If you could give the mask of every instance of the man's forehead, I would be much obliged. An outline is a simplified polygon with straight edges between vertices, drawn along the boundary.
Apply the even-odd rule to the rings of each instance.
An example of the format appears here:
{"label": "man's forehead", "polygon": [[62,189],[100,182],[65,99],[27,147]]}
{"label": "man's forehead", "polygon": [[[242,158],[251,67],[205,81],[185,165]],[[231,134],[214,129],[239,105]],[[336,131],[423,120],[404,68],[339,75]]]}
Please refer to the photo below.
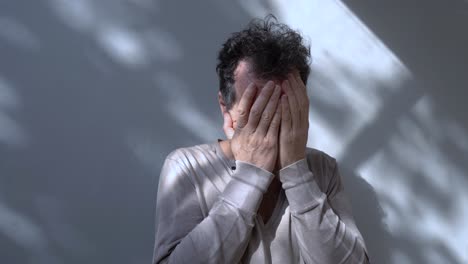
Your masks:
{"label": "man's forehead", "polygon": [[257,77],[253,71],[252,65],[247,60],[244,60],[240,61],[234,73],[235,84],[234,86],[238,94],[243,94],[243,91],[247,88],[249,84],[253,82],[258,88],[262,88],[268,81],[269,80],[264,80]]}
{"label": "man's forehead", "polygon": [[240,92],[246,89],[249,84],[253,82],[257,85],[262,84],[262,81],[257,78],[253,71],[253,69],[250,63],[245,60],[241,60],[243,61],[240,61],[234,73],[235,84],[236,90]]}

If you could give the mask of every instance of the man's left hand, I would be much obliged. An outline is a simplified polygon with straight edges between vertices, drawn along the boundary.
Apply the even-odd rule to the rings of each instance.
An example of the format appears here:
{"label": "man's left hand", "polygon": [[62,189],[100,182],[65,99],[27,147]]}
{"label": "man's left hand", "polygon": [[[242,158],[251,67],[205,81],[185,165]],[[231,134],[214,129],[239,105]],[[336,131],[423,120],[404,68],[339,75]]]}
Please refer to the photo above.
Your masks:
{"label": "man's left hand", "polygon": [[306,157],[306,146],[308,137],[309,119],[309,101],[306,88],[300,77],[298,72],[288,75],[288,79],[282,82],[282,88],[285,93],[281,98],[282,116],[279,140],[279,154],[277,166],[281,169]]}

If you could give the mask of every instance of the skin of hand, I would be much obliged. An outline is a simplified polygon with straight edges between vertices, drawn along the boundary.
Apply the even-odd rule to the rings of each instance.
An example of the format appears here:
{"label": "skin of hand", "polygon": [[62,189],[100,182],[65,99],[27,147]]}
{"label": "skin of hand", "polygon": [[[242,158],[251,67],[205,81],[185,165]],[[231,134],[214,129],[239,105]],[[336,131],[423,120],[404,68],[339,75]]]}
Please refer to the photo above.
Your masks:
{"label": "skin of hand", "polygon": [[281,126],[279,136],[279,145],[278,160],[276,166],[280,168],[283,168],[306,157],[306,146],[308,138],[309,120],[309,100],[307,94],[307,90],[299,75],[298,71],[288,74],[288,78],[282,82],[282,88],[285,94],[281,96],[281,109],[282,107]]}
{"label": "skin of hand", "polygon": [[257,166],[268,171],[273,172],[278,158],[278,150],[279,130],[281,123],[281,108],[279,103],[281,91],[281,87],[270,80],[260,91],[258,96],[254,101],[254,98],[258,90],[254,83],[249,84],[242,96],[239,103],[238,112],[238,118],[236,126],[233,132],[232,125],[229,115],[224,115],[224,123],[223,128],[227,136],[232,136],[230,143],[232,152],[236,160],[247,162]]}
{"label": "skin of hand", "polygon": [[[302,81],[298,72],[287,75],[289,77],[281,83],[282,94],[278,107],[282,108],[281,123],[278,143],[278,155],[275,170],[279,170],[305,157],[305,153],[308,136],[308,132],[309,124],[308,120],[309,108],[309,100],[307,94],[306,87]],[[223,129],[228,139],[232,139],[234,132],[234,124],[230,115],[225,113],[224,120]]]}

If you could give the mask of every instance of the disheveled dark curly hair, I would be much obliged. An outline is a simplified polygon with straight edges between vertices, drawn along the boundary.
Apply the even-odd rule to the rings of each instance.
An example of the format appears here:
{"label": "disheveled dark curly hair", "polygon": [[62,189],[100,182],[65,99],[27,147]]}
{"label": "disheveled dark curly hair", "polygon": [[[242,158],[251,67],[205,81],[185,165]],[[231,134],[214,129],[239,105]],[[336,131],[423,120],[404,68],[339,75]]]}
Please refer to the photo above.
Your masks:
{"label": "disheveled dark curly hair", "polygon": [[244,60],[248,60],[256,77],[262,80],[273,78],[285,79],[288,73],[295,69],[299,71],[302,80],[306,85],[310,69],[309,63],[310,57],[310,47],[303,44],[303,39],[301,35],[286,25],[278,22],[274,15],[269,15],[263,19],[253,19],[242,31],[233,33],[229,39],[223,44],[218,56],[218,62],[216,69],[219,79],[220,91],[229,111],[236,100],[236,95],[234,87],[234,73],[240,61]]}

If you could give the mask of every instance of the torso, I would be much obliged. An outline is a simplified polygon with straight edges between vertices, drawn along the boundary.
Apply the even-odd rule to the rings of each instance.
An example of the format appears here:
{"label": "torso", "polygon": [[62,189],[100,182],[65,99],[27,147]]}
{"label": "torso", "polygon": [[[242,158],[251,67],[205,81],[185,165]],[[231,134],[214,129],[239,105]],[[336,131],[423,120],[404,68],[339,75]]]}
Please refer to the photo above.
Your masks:
{"label": "torso", "polygon": [[[281,190],[281,183],[276,174],[276,176],[271,183],[268,190],[264,195],[261,204],[257,213],[261,216],[264,224],[268,222],[277,204],[279,198],[279,194]],[[226,139],[225,141],[220,141],[220,145],[222,150],[227,157],[234,159],[231,152],[229,143]]]}
{"label": "torso", "polygon": [[[248,245],[242,257],[241,263],[299,263],[301,258],[298,249],[297,239],[292,227],[292,218],[287,198],[277,175],[266,192],[255,217]],[[201,211],[198,219],[193,221],[194,226],[205,218],[209,216],[209,212],[219,200],[219,196],[230,181],[233,173],[232,167],[235,162],[230,156],[225,155],[225,143],[217,142],[211,144],[205,144],[187,148],[181,148],[169,158],[178,160],[179,167],[173,169],[181,175],[180,180],[183,174],[191,179],[187,186],[186,200],[193,203],[189,205]],[[331,170],[334,166],[333,160],[324,153],[314,149],[309,149],[308,161],[316,174],[320,176],[315,179],[321,190],[325,193],[330,183]]]}
{"label": "torso", "polygon": [[281,183],[276,176],[273,181],[271,183],[267,192],[267,193],[264,194],[263,199],[260,205],[258,212],[262,219],[264,224],[266,224],[269,220],[278,202],[279,196],[279,194],[281,190]]}
{"label": "torso", "polygon": [[[263,195],[263,199],[261,203],[257,213],[261,216],[264,224],[266,224],[270,219],[271,215],[272,215],[277,203],[278,203],[279,193],[281,190],[281,183],[278,178],[278,176],[276,176],[271,183],[269,188],[267,192]],[[227,157],[234,159],[230,147],[228,140],[224,140],[219,142],[222,150]]]}

